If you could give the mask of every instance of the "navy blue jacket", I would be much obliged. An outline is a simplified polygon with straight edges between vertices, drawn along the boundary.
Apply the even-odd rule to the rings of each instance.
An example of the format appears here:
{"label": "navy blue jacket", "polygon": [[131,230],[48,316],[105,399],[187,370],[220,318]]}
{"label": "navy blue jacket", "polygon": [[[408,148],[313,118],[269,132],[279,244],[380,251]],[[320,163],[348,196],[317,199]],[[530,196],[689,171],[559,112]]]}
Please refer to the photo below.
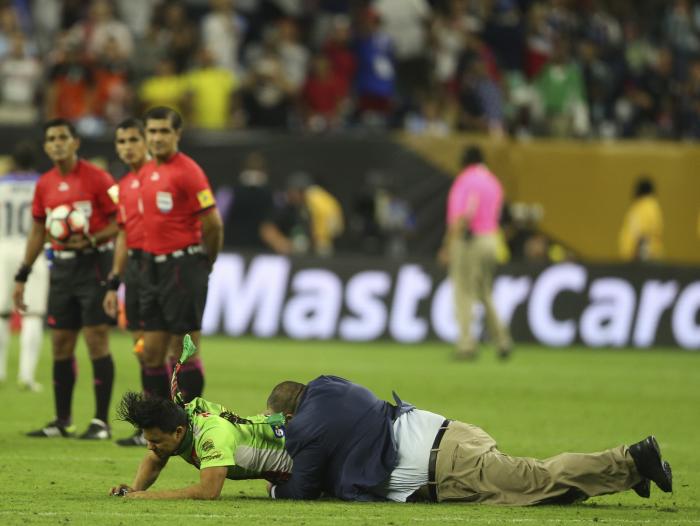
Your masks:
{"label": "navy blue jacket", "polygon": [[346,500],[379,500],[370,492],[372,488],[385,481],[397,463],[397,450],[393,432],[393,420],[401,413],[413,407],[398,401],[398,408],[380,399],[366,388],[335,376],[321,376],[308,384],[298,406],[297,412],[286,427],[286,448],[293,460],[292,477],[286,482],[275,487],[275,498],[288,499],[317,499],[322,493]]}

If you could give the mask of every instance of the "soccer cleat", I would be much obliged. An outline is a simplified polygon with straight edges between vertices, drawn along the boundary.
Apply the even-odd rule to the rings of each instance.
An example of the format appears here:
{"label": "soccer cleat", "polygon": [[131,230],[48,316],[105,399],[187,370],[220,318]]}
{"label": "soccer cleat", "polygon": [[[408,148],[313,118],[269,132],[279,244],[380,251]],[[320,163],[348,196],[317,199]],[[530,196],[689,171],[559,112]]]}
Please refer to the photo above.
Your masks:
{"label": "soccer cleat", "polygon": [[642,477],[651,480],[664,492],[672,492],[672,472],[669,463],[662,460],[660,449],[657,441],[654,436],[650,436],[633,445],[629,446],[629,452],[633,459],[638,472]]}
{"label": "soccer cleat", "polygon": [[46,426],[37,430],[26,433],[27,437],[47,438],[58,437],[71,438],[75,436],[75,426],[71,425],[66,426],[62,424],[57,420],[48,423]]}
{"label": "soccer cleat", "polygon": [[111,438],[111,434],[109,426],[104,422],[99,419],[95,418],[91,420],[90,424],[85,432],[78,437],[79,439],[90,440],[106,440]]}
{"label": "soccer cleat", "polygon": [[18,383],[19,390],[27,392],[38,393],[43,391],[43,387],[40,383],[33,381],[23,381]]}
{"label": "soccer cleat", "polygon": [[137,430],[132,436],[121,439],[116,440],[117,445],[127,447],[138,446],[145,447],[147,444],[147,442],[143,436],[141,430]]}
{"label": "soccer cleat", "polygon": [[649,479],[643,479],[632,488],[639,497],[647,499],[650,497],[650,493],[651,489]]}

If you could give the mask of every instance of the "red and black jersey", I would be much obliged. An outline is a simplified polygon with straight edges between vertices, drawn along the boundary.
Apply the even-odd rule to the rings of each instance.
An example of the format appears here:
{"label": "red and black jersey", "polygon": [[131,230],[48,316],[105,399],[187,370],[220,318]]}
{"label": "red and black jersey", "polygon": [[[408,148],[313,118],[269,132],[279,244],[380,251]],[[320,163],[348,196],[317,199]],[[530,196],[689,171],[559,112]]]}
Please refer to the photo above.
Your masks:
{"label": "red and black jersey", "polygon": [[142,170],[136,173],[130,172],[123,177],[119,182],[119,212],[117,220],[120,228],[124,229],[126,236],[126,244],[129,249],[143,249],[144,236],[143,225],[143,209],[141,199],[141,182]]}
{"label": "red and black jersey", "polygon": [[141,194],[143,206],[144,251],[158,255],[167,254],[191,245],[199,244],[201,240],[201,223],[198,214],[215,206],[215,202],[208,179],[197,163],[185,154],[178,152],[165,163],[159,164],[154,160],[150,161],[141,169]]}
{"label": "red and black jersey", "polygon": [[[61,205],[69,205],[84,212],[89,219],[89,233],[93,234],[103,229],[108,225],[111,216],[117,212],[118,189],[111,175],[98,167],[86,161],[79,159],[72,171],[64,175],[55,167],[42,175],[37,184],[34,195],[32,209],[32,214],[35,220],[43,223],[51,210]],[[55,248],[61,248],[57,244]]]}

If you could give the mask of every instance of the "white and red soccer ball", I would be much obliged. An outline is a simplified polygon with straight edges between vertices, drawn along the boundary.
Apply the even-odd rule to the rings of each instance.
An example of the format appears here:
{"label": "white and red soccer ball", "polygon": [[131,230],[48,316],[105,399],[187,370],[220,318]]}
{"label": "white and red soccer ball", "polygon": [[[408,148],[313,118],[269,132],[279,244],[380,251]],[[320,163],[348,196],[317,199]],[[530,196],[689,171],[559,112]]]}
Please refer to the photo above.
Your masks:
{"label": "white and red soccer ball", "polygon": [[79,209],[66,205],[61,205],[51,210],[47,217],[46,224],[46,229],[50,238],[55,241],[63,243],[67,241],[73,235],[78,234],[87,235],[90,222],[84,212]]}

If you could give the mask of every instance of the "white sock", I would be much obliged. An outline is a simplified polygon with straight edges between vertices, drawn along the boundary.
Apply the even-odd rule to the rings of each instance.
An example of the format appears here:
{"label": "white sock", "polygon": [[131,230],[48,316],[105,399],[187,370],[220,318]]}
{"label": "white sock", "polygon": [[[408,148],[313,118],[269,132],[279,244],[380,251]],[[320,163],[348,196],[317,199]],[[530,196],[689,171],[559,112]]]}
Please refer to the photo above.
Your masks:
{"label": "white sock", "polygon": [[10,326],[9,319],[5,318],[0,318],[0,381],[5,381],[7,374],[7,368],[8,350],[10,339]]}
{"label": "white sock", "polygon": [[19,368],[18,379],[20,383],[34,384],[35,379],[35,375],[43,341],[43,317],[39,316],[24,316],[22,322],[22,327],[20,339],[20,345]]}

